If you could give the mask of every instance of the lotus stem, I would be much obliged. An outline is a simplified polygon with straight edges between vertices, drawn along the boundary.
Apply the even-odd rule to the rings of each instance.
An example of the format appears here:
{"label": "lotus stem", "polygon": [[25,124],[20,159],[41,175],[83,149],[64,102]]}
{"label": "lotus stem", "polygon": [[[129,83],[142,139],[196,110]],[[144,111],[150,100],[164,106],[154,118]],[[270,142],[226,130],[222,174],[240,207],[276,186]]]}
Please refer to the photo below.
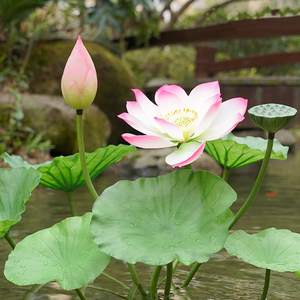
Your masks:
{"label": "lotus stem", "polygon": [[130,271],[133,282],[137,287],[143,297],[145,297],[147,295],[143,288],[139,282],[136,272],[135,268],[133,264],[127,263],[128,267]]}
{"label": "lotus stem", "polygon": [[201,263],[196,262],[193,266],[188,275],[183,283],[182,287],[184,287],[188,286],[193,277],[194,276],[201,265]]}
{"label": "lotus stem", "polygon": [[83,110],[77,110],[77,131],[78,145],[80,158],[82,170],[87,187],[95,201],[98,197],[98,195],[93,185],[88,172],[86,160],[84,143],[83,130],[83,124],[82,120],[83,114]]}
{"label": "lotus stem", "polygon": [[37,292],[43,285],[44,287],[44,284],[36,284],[32,286],[23,296],[21,300],[30,300],[31,296]]}
{"label": "lotus stem", "polygon": [[192,169],[192,164],[191,163],[186,165],[185,164],[184,169]]}
{"label": "lotus stem", "polygon": [[169,300],[170,298],[170,293],[172,281],[173,271],[173,262],[171,262],[167,264],[167,277],[165,285],[164,296],[164,300]]}
{"label": "lotus stem", "polygon": [[270,159],[272,151],[274,138],[274,134],[273,133],[269,133],[267,147],[264,158],[258,176],[251,192],[247,200],[246,201],[235,216],[235,217],[234,221],[230,224],[229,230],[232,228],[245,212],[246,211],[253,201],[259,190],[265,175]]}
{"label": "lotus stem", "polygon": [[116,292],[108,289],[98,287],[87,285],[86,287],[95,289],[106,292],[113,294],[123,299],[127,299],[128,300],[128,297],[123,296]]}
{"label": "lotus stem", "polygon": [[68,198],[71,211],[72,217],[77,216],[77,214],[74,198],[74,192],[72,191],[73,192],[68,192],[66,193]]}
{"label": "lotus stem", "polygon": [[223,172],[222,179],[226,181],[228,180],[230,170],[232,169],[230,168],[226,166],[225,166],[223,170]]}
{"label": "lotus stem", "polygon": [[121,286],[126,290],[129,290],[129,287],[122,282],[115,278],[111,276],[104,272],[103,272],[100,274],[112,280],[117,283]]}
{"label": "lotus stem", "polygon": [[9,233],[10,232],[6,233],[4,237],[5,237],[5,238],[12,248],[13,250],[16,246],[16,243],[15,242]]}
{"label": "lotus stem", "polygon": [[88,300],[86,298],[80,289],[75,289],[75,290],[77,294],[81,300]]}
{"label": "lotus stem", "polygon": [[149,286],[150,296],[151,300],[156,300],[157,290],[157,285],[159,277],[162,267],[163,266],[155,266],[154,270],[153,271]]}
{"label": "lotus stem", "polygon": [[261,297],[260,300],[265,300],[268,292],[270,280],[270,275],[271,271],[270,269],[266,269],[265,278],[265,280],[263,292]]}

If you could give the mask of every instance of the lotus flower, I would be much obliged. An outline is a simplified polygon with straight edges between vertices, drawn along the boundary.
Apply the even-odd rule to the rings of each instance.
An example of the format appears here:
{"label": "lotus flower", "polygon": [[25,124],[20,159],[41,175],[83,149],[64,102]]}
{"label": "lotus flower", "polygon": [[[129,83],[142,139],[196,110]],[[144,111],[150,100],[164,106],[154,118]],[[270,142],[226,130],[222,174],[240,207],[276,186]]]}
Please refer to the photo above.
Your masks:
{"label": "lotus flower", "polygon": [[127,109],[128,113],[122,113],[118,117],[122,119],[135,129],[146,135],[134,135],[127,132],[121,136],[129,143],[140,148],[163,148],[177,146],[177,149],[166,157],[166,163],[174,167],[177,166],[181,167],[191,163],[200,157],[205,147],[205,141],[219,139],[233,130],[239,122],[243,120],[247,105],[247,100],[242,98],[235,98],[222,102],[219,85],[217,81],[198,85],[193,89],[189,95],[180,87],[176,85],[165,85],[159,88],[155,94],[155,101],[157,105],[153,104],[139,89],[133,89],[137,101],[127,101]]}
{"label": "lotus flower", "polygon": [[63,74],[61,82],[61,87],[63,96],[67,104],[73,108],[77,110],[81,110],[87,108],[94,100],[97,90],[97,77],[95,67],[91,58],[88,52],[82,42],[81,38],[79,37],[67,61]]}

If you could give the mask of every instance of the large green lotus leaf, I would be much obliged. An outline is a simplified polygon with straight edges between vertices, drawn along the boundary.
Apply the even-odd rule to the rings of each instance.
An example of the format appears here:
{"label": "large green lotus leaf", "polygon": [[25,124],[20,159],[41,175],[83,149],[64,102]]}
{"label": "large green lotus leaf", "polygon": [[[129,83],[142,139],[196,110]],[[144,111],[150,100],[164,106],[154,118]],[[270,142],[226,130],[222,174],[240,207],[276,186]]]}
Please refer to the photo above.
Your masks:
{"label": "large green lotus leaf", "polygon": [[196,261],[200,263],[208,260],[212,254],[220,250],[223,246],[228,235],[228,228],[233,219],[233,215],[229,208],[236,199],[236,193],[224,180],[206,171],[179,170],[156,178],[142,178],[135,181],[121,181],[106,189],[94,203],[91,227],[94,240],[99,246],[100,250],[118,259],[124,260],[130,263],[141,262],[151,265],[162,265],[170,262],[176,258],[184,264],[188,265]]}
{"label": "large green lotus leaf", "polygon": [[0,238],[4,237],[6,233],[10,230],[13,225],[17,223],[21,220],[21,215],[25,210],[25,205],[26,201],[30,198],[31,192],[39,183],[41,175],[39,172],[31,168],[30,169],[20,168],[14,169],[0,169]]}
{"label": "large green lotus leaf", "polygon": [[102,253],[92,239],[90,228],[91,213],[86,213],[85,216],[68,218],[50,228],[39,231],[23,239],[10,254],[5,266],[4,274],[8,280],[18,285],[44,284],[55,279],[61,288],[68,290],[80,288],[100,275],[110,261],[110,257],[104,253]]}
{"label": "large green lotus leaf", "polygon": [[300,267],[300,235],[284,229],[278,230],[275,228],[269,228],[258,233],[250,235],[240,230],[230,235],[229,236],[226,242],[225,247],[228,253],[236,256],[251,264],[261,268],[269,269],[281,272],[290,271],[299,271]]}
{"label": "large green lotus leaf", "polygon": [[[218,162],[225,167],[232,168],[240,168],[247,165],[264,159],[265,151],[267,147],[267,140],[257,137],[237,137],[230,133],[229,134],[220,139],[206,142],[205,151],[209,154]],[[279,159],[283,160],[287,158],[288,148],[287,146],[282,146],[279,141],[275,139],[274,142],[272,151],[271,156],[272,159]]]}
{"label": "large green lotus leaf", "polygon": [[[42,173],[42,177],[40,183],[42,185],[50,188],[67,192],[71,192],[85,185],[85,180],[82,171],[79,153],[68,156],[55,158],[49,164],[37,166],[37,170]],[[94,179],[109,166],[115,162],[119,161],[123,157],[130,153],[134,152],[137,149],[133,146],[121,145],[116,146],[110,145],[104,148],[99,148],[92,153],[86,153],[87,167],[92,181]],[[5,154],[4,160],[12,166],[11,163],[14,165],[21,164],[21,166],[30,167],[31,165],[27,163],[22,165],[20,157],[14,158],[16,156],[10,157]]]}

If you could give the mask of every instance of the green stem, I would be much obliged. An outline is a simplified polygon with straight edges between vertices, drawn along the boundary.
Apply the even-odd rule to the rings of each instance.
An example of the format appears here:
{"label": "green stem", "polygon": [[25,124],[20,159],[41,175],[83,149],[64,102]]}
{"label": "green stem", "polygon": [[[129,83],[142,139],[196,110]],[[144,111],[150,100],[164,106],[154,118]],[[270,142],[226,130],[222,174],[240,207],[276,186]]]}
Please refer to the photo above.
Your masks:
{"label": "green stem", "polygon": [[9,233],[10,232],[7,232],[4,237],[5,237],[5,238],[12,248],[13,250],[16,246],[16,243],[15,242]]}
{"label": "green stem", "polygon": [[[173,273],[174,273],[179,263],[179,261],[177,257],[173,262]],[[164,282],[166,281],[167,277],[165,277],[158,282],[158,287]]]}
{"label": "green stem", "polygon": [[81,300],[88,300],[86,298],[80,289],[75,289],[75,290],[77,294]]}
{"label": "green stem", "polygon": [[129,287],[122,282],[115,278],[111,276],[104,272],[103,272],[100,274],[112,280],[117,283],[121,286],[126,290],[129,290]]}
{"label": "green stem", "polygon": [[163,266],[155,266],[155,267],[152,274],[149,286],[150,296],[151,299],[154,300],[156,299],[157,291],[157,285],[159,277],[162,267]]}
{"label": "green stem", "polygon": [[92,286],[88,285],[86,287],[95,289],[107,292],[115,295],[123,299],[128,299],[127,297],[123,296],[118,293],[108,289],[97,287]]}
{"label": "green stem", "polygon": [[45,284],[36,284],[34,285],[23,295],[22,300],[29,300],[33,294],[34,294]]}
{"label": "green stem", "polygon": [[265,280],[263,292],[261,297],[260,300],[265,300],[268,292],[270,280],[270,275],[271,271],[270,269],[266,269]]}
{"label": "green stem", "polygon": [[179,261],[177,257],[173,262],[173,273],[174,273],[179,263]]}
{"label": "green stem", "polygon": [[274,134],[269,134],[267,146],[267,147],[262,165],[261,166],[258,176],[251,192],[247,200],[246,201],[235,216],[234,220],[231,224],[229,228],[229,230],[232,228],[245,212],[251,204],[253,201],[259,190],[266,172],[269,161],[271,156],[274,138]]}
{"label": "green stem", "polygon": [[184,287],[188,286],[193,277],[201,265],[201,263],[196,262],[193,266],[188,275],[183,283],[182,287]]}
{"label": "green stem", "polygon": [[192,169],[192,164],[191,163],[189,164],[184,166],[184,169]]}
{"label": "green stem", "polygon": [[66,193],[68,198],[71,211],[72,217],[75,216],[77,216],[76,208],[74,198],[74,192],[68,192]]}
{"label": "green stem", "polygon": [[98,195],[93,185],[88,172],[86,160],[84,143],[83,130],[83,124],[82,120],[83,114],[83,110],[77,110],[77,130],[78,146],[81,163],[82,170],[86,184],[94,200],[98,199]]}
{"label": "green stem", "polygon": [[135,268],[133,264],[127,263],[129,270],[130,271],[133,282],[135,284],[142,295],[142,296],[146,296],[147,295],[143,288],[139,282]]}
{"label": "green stem", "polygon": [[226,181],[228,180],[229,173],[231,169],[232,168],[230,168],[226,166],[225,166],[223,170],[223,174],[222,178]]}
{"label": "green stem", "polygon": [[173,262],[171,262],[167,264],[167,277],[165,285],[164,296],[164,300],[169,300],[170,298],[170,293],[172,281],[173,271]]}

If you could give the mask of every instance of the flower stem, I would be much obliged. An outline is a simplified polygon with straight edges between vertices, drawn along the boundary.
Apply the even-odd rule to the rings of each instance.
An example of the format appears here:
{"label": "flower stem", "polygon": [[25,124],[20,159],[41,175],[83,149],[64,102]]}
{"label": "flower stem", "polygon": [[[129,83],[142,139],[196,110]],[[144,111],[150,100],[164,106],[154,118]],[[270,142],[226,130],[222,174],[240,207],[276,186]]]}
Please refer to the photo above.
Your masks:
{"label": "flower stem", "polygon": [[228,179],[229,173],[231,169],[232,168],[230,168],[226,166],[225,166],[223,170],[223,174],[222,179],[224,179],[226,182]]}
{"label": "flower stem", "polygon": [[16,246],[16,243],[15,242],[9,233],[10,232],[7,232],[4,237],[5,237],[5,238],[12,248],[13,250]]}
{"label": "flower stem", "polygon": [[88,172],[86,160],[84,143],[83,130],[83,124],[82,120],[83,114],[83,110],[77,110],[77,130],[78,146],[81,163],[82,170],[86,184],[94,200],[98,199],[98,195],[93,185]]}
{"label": "flower stem", "polygon": [[128,267],[130,271],[133,282],[136,286],[142,295],[142,296],[146,296],[147,295],[143,288],[139,282],[136,272],[135,268],[133,264],[127,263]]}
{"label": "flower stem", "polygon": [[167,277],[165,285],[164,296],[164,300],[169,300],[170,298],[170,293],[172,281],[173,271],[173,262],[171,262],[167,264]]}
{"label": "flower stem", "polygon": [[157,290],[157,285],[161,269],[162,269],[162,266],[155,266],[154,270],[153,271],[149,286],[150,296],[150,297],[152,300],[156,300]]}
{"label": "flower stem", "polygon": [[270,275],[271,271],[270,269],[266,269],[265,280],[263,292],[261,297],[260,300],[265,300],[268,292],[270,280]]}
{"label": "flower stem", "polygon": [[258,176],[251,192],[247,200],[246,201],[235,216],[234,220],[231,224],[229,228],[230,229],[232,228],[245,212],[251,204],[253,201],[259,190],[266,172],[269,161],[271,156],[274,138],[274,134],[269,133],[267,147],[262,165],[261,166]]}
{"label": "flower stem", "polygon": [[75,289],[75,290],[77,294],[81,300],[88,300],[86,298],[80,289]]}
{"label": "flower stem", "polygon": [[74,192],[68,192],[66,193],[68,197],[68,198],[71,211],[72,217],[75,216],[77,216],[76,208],[74,200]]}
{"label": "flower stem", "polygon": [[192,164],[191,163],[186,165],[185,164],[184,169],[192,169]]}
{"label": "flower stem", "polygon": [[201,263],[196,262],[193,266],[188,275],[183,283],[182,287],[184,287],[188,286],[193,277],[201,265]]}

